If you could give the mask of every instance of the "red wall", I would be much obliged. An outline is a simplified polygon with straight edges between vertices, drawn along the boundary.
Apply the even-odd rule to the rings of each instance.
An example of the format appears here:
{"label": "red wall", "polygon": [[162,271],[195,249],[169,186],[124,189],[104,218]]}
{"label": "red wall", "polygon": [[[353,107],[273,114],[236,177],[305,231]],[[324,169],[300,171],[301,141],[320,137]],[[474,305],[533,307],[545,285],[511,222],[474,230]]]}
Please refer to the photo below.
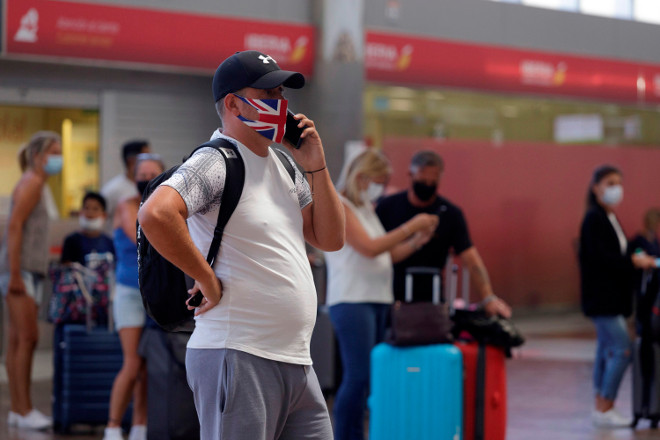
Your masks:
{"label": "red wall", "polygon": [[594,168],[602,163],[611,163],[623,170],[624,186],[624,201],[616,210],[626,235],[631,236],[640,229],[643,215],[647,208],[660,205],[660,149],[616,148],[601,146],[574,146],[547,144],[507,143],[497,147],[486,141],[435,141],[430,139],[390,138],[385,141],[383,150],[394,166],[389,191],[406,188],[409,182],[407,171],[410,158],[414,152],[425,149],[435,150],[444,158],[446,165],[439,192],[462,208],[466,216],[472,239],[486,263],[496,293],[515,306],[579,305],[579,279],[575,246],[583,213],[588,183]]}

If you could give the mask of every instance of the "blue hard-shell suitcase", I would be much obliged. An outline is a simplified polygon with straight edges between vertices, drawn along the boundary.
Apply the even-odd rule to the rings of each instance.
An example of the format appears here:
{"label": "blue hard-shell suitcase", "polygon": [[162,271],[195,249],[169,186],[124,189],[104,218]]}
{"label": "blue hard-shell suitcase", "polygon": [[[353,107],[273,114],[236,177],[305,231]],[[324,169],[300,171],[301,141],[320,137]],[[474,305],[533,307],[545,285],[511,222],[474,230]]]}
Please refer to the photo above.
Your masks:
{"label": "blue hard-shell suitcase", "polygon": [[[71,324],[55,326],[54,339],[54,369],[52,402],[54,429],[59,432],[68,432],[73,424],[85,424],[94,425],[107,423],[109,411],[110,394],[114,380],[122,365],[122,351],[117,333],[101,328],[88,329],[85,325]],[[124,424],[128,421],[131,412],[129,407]]]}
{"label": "blue hard-shell suitcase", "polygon": [[371,394],[369,398],[370,416],[370,440],[462,440],[463,400],[462,355],[456,347],[450,344],[442,344],[401,348],[382,343],[376,346],[371,353]]}

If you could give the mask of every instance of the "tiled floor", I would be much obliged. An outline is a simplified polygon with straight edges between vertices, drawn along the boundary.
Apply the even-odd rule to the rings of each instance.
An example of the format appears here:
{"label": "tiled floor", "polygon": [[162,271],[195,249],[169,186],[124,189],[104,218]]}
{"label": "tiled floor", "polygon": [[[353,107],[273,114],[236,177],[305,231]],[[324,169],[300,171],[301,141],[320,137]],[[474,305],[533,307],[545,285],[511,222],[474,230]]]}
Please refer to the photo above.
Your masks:
{"label": "tiled floor", "polygon": [[[517,357],[508,362],[508,431],[507,440],[617,440],[660,439],[660,431],[650,429],[647,421],[641,422],[638,429],[600,430],[593,428],[589,419],[592,402],[591,395],[591,361],[594,349],[593,332],[589,323],[578,315],[521,320],[517,325],[529,339],[524,347],[516,353]],[[98,427],[95,431],[83,430],[72,436],[60,436],[48,433],[9,431],[6,425],[6,414],[8,410],[7,382],[0,377],[0,439],[13,440],[49,440],[56,439],[97,440],[102,438],[102,429]],[[39,352],[34,393],[36,407],[49,411],[51,385],[49,364],[51,351],[44,349]],[[624,413],[630,413],[631,387],[629,371],[624,380],[617,406]]]}

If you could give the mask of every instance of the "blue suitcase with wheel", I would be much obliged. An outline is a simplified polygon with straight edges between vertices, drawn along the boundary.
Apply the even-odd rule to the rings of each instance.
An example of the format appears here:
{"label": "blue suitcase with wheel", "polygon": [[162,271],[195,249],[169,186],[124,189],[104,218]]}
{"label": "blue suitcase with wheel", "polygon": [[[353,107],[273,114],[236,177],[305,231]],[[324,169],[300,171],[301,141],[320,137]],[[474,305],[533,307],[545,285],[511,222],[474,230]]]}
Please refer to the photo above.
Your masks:
{"label": "blue suitcase with wheel", "polygon": [[[52,403],[54,428],[58,432],[69,432],[73,424],[102,425],[108,422],[110,395],[114,380],[122,365],[123,357],[120,343],[117,333],[111,332],[104,328],[89,328],[81,324],[65,324],[56,326],[54,334],[54,369]],[[130,425],[130,409],[128,409],[124,423]]]}
{"label": "blue suitcase with wheel", "polygon": [[[452,344],[439,344],[408,347],[395,347],[382,342],[371,351],[371,394],[369,398],[370,416],[370,440],[462,440],[463,406],[463,364],[461,351]],[[439,271],[409,267],[406,278],[406,301],[412,301],[412,274],[433,274],[433,294],[434,304],[440,301],[440,278]],[[452,303],[451,298],[447,298],[448,302]]]}
{"label": "blue suitcase with wheel", "polygon": [[371,394],[369,398],[370,416],[370,440],[462,440],[463,398],[462,356],[458,348],[451,344],[442,344],[401,348],[382,343],[374,348],[371,355]]}
{"label": "blue suitcase with wheel", "polygon": [[[52,403],[53,424],[55,431],[68,433],[74,424],[99,425],[106,424],[109,416],[110,396],[114,381],[123,364],[123,355],[119,336],[113,329],[112,315],[108,315],[108,328],[94,327],[92,323],[93,298],[84,275],[89,270],[77,264],[73,275],[86,302],[86,324],[60,324],[55,326],[53,349],[53,363],[54,369],[53,380]],[[132,406],[130,404],[122,421],[124,427],[130,426]],[[113,292],[113,275],[109,274],[110,286],[109,291]]]}

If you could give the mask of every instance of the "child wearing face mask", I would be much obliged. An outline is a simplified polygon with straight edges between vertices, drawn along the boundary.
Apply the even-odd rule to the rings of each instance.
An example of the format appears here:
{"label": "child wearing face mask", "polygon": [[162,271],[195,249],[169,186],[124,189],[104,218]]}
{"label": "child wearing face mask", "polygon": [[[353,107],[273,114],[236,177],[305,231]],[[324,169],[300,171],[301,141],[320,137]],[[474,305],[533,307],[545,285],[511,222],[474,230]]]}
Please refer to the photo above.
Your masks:
{"label": "child wearing face mask", "polygon": [[76,262],[84,266],[92,268],[97,264],[99,260],[107,260],[114,259],[115,252],[112,239],[103,232],[104,225],[107,217],[106,212],[106,202],[104,197],[98,193],[94,192],[89,192],[83,197],[82,208],[79,217],[80,230],[69,235],[65,239],[62,250],[61,263],[71,263]]}

